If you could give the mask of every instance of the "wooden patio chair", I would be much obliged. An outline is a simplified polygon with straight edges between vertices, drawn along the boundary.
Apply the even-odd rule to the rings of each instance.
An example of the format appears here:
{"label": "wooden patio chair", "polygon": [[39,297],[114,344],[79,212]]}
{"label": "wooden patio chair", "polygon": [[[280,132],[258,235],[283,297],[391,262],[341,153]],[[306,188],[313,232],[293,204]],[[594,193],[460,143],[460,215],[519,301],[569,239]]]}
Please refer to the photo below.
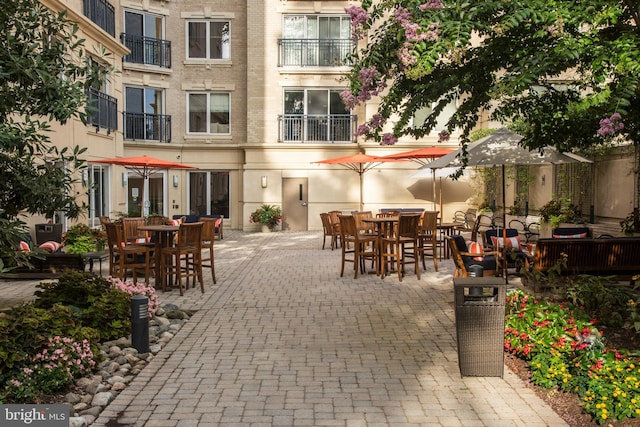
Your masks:
{"label": "wooden patio chair", "polygon": [[332,224],[330,215],[327,213],[320,213],[320,215],[323,227],[323,244],[322,249],[325,250],[326,238],[329,237],[330,239],[331,249],[334,250],[337,245],[337,239],[335,229]]}
{"label": "wooden patio chair", "polygon": [[414,264],[414,271],[418,279],[420,279],[419,262],[420,253],[418,233],[420,218],[420,214],[414,213],[399,213],[397,228],[393,236],[387,237],[383,237],[381,248],[381,266],[382,270],[380,273],[384,279],[387,261],[397,264],[397,269],[399,281],[402,281],[402,277],[405,273],[406,265],[410,264]]}
{"label": "wooden patio chair", "polygon": [[[378,263],[377,236],[373,234],[368,235],[359,232],[356,227],[355,218],[351,215],[339,215],[341,235],[341,244],[342,248],[341,259],[341,269],[340,278],[344,273],[345,263],[350,262],[354,263],[354,278],[358,277],[358,271],[365,272],[365,260],[370,259],[376,266],[376,272],[378,273],[377,267]],[[348,257],[351,253],[351,258]]]}
{"label": "wooden patio chair", "polygon": [[146,225],[145,219],[141,217],[123,217],[122,220],[122,224],[125,242],[128,244],[145,244],[149,242],[148,234],[144,231],[138,229],[138,227]]}
{"label": "wooden patio chair", "polygon": [[483,276],[498,276],[501,274],[500,265],[500,254],[496,251],[478,251],[470,252],[463,236],[458,235],[445,236],[454,262],[455,268],[454,277],[469,277],[469,267],[476,265],[483,266]]}
{"label": "wooden patio chair", "polygon": [[[201,260],[202,267],[210,267],[213,283],[216,284],[215,266],[214,257],[214,243],[216,235],[216,224],[219,219],[215,218],[202,218],[198,221],[203,222],[202,233],[202,250],[206,255],[203,254]],[[195,280],[194,285],[195,287]]]}
{"label": "wooden patio chair", "polygon": [[107,233],[107,237],[109,254],[109,267],[110,275],[125,281],[129,270],[135,283],[137,280],[139,270],[144,270],[145,279],[145,283],[149,285],[150,272],[154,262],[150,247],[142,245],[126,245],[124,237],[123,230],[120,224],[112,223],[106,223],[105,228]]}
{"label": "wooden patio chair", "polygon": [[438,271],[437,259],[438,255],[438,245],[440,244],[438,226],[438,221],[439,211],[424,211],[421,216],[418,234],[418,245],[423,267],[426,271],[426,264],[425,260],[426,256],[432,256],[435,271]]}
{"label": "wooden patio chair", "polygon": [[202,230],[204,225],[203,221],[194,223],[184,223],[180,224],[177,236],[177,241],[176,246],[161,248],[161,265],[162,283],[168,283],[167,278],[170,276],[174,276],[178,285],[181,297],[184,293],[182,279],[184,278],[188,287],[189,279],[194,278],[193,286],[195,287],[195,278],[200,282],[202,292],[204,292],[202,257]]}

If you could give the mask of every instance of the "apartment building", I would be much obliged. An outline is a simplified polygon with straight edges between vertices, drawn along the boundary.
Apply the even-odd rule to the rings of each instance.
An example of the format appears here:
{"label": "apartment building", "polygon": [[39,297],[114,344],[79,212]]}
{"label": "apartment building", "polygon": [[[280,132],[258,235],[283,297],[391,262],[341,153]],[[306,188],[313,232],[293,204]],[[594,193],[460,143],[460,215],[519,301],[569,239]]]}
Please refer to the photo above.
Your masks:
{"label": "apartment building", "polygon": [[[89,46],[88,51],[106,50],[111,56],[95,58],[121,70],[90,94],[99,109],[87,127],[78,122],[57,131],[56,143],[87,146],[90,169],[77,192],[90,204],[88,223],[97,225],[99,215],[158,213],[170,216],[181,214],[223,214],[229,228],[257,231],[258,225],[249,223],[249,214],[263,203],[282,205],[286,228],[293,230],[321,230],[320,211],[358,209],[360,200],[360,176],[340,165],[318,165],[315,161],[363,152],[375,155],[384,155],[437,144],[437,132],[421,141],[403,140],[391,148],[354,138],[355,128],[375,112],[375,101],[347,112],[338,95],[347,85],[340,79],[349,68],[347,56],[354,48],[349,19],[344,11],[353,1],[261,0],[230,1],[216,0],[41,0],[54,10],[68,9],[73,20],[78,22]],[[431,182],[409,177],[419,165],[410,162],[384,164],[367,172],[362,187],[364,207],[368,210],[390,207],[434,207]],[[120,166],[90,163],[103,158],[146,155],[189,165],[198,169],[172,169],[156,171],[145,184],[138,175]],[[444,218],[451,217],[454,211],[477,201],[478,191],[471,183],[445,181]],[[543,203],[553,196],[548,189],[532,190],[532,199]],[[607,212],[606,217],[624,217],[632,208],[625,205]],[[535,171],[537,183],[554,172],[544,166]],[[457,149],[455,134],[449,145]],[[487,120],[481,127],[491,127]]]}

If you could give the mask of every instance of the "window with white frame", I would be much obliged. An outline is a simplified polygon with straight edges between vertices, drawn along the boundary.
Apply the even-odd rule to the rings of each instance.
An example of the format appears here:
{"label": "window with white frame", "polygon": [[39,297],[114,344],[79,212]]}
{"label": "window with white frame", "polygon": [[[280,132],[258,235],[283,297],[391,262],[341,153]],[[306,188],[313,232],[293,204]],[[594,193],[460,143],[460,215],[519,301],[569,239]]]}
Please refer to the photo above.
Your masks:
{"label": "window with white frame", "polygon": [[90,178],[88,183],[89,215],[89,222],[90,226],[96,226],[100,225],[99,216],[109,216],[109,175],[107,166],[99,165],[90,165],[89,167],[88,174]]}
{"label": "window with white frame", "polygon": [[193,92],[188,94],[187,104],[188,112],[188,132],[193,133],[216,134],[230,134],[230,94],[222,92]]}
{"label": "window with white frame", "polygon": [[349,141],[351,137],[353,118],[339,95],[343,88],[284,88],[283,123],[284,136],[282,136],[285,141]]}
{"label": "window with white frame", "polygon": [[230,22],[218,20],[200,20],[187,22],[187,59],[205,59],[226,60],[230,59]]}
{"label": "window with white frame", "polygon": [[284,15],[283,20],[283,25],[280,56],[280,65],[285,66],[340,66],[345,65],[347,56],[352,53],[353,47],[351,36],[351,24],[350,17],[346,15],[314,15]]}

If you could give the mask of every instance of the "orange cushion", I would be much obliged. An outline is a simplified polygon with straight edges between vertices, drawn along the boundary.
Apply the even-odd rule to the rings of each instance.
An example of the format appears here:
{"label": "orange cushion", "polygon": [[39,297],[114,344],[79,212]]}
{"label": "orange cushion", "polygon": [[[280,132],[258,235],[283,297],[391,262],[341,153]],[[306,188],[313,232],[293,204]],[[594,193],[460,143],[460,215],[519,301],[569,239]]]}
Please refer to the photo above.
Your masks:
{"label": "orange cushion", "polygon": [[28,243],[24,241],[20,241],[18,250],[21,252],[29,252],[31,251]]}
{"label": "orange cushion", "polygon": [[520,236],[511,237],[507,237],[506,240],[502,237],[497,237],[491,236],[492,243],[495,250],[500,250],[504,246],[508,250],[521,251]]}
{"label": "orange cushion", "polygon": [[219,218],[215,221],[215,227],[219,227],[221,222],[223,221],[221,220],[223,219]]}
{"label": "orange cushion", "polygon": [[180,226],[181,224],[181,220],[179,219],[174,219],[169,221],[169,225],[174,226]]}
{"label": "orange cushion", "polygon": [[[472,254],[483,254],[483,248],[481,243],[473,241],[469,241],[465,242],[467,243],[468,252]],[[481,261],[485,258],[482,256],[479,256],[472,258],[477,261]]]}
{"label": "orange cushion", "polygon": [[39,248],[51,253],[57,252],[61,247],[62,246],[60,243],[53,241],[47,241],[38,246],[40,247]]}

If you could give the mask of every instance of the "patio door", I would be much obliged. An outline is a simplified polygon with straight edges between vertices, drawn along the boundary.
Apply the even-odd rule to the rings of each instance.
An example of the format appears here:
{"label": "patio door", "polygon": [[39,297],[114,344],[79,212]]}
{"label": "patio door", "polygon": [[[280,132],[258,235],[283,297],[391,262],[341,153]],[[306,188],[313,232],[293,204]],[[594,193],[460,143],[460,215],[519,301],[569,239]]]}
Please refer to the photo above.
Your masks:
{"label": "patio door", "polygon": [[[152,214],[167,215],[165,199],[166,188],[165,181],[166,171],[160,171],[150,175],[148,182],[148,186],[145,186],[144,180],[137,174],[131,173],[128,176],[128,194],[127,198],[128,216],[134,217],[145,216]],[[143,196],[145,200],[144,206],[142,198]]]}
{"label": "patio door", "polygon": [[308,178],[283,178],[282,189],[283,187],[283,205],[282,207],[285,220],[283,224],[283,229],[291,231],[308,231]]}

